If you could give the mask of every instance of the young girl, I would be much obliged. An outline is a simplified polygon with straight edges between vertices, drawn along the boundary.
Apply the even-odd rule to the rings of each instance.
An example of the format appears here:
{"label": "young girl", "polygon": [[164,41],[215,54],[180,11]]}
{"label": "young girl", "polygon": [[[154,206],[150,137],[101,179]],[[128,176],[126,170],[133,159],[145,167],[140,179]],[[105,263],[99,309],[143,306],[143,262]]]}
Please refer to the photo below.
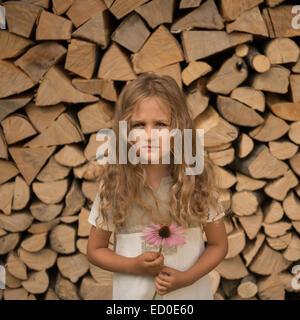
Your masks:
{"label": "young girl", "polygon": [[[126,120],[128,132],[133,129],[144,129],[147,137],[145,143],[147,163],[132,164],[128,159],[127,164],[97,164],[89,174],[95,176],[99,182],[99,189],[91,210],[88,221],[92,224],[87,247],[87,257],[90,262],[106,270],[114,272],[113,283],[113,300],[151,300],[156,289],[156,300],[203,300],[214,299],[208,274],[220,263],[227,253],[227,237],[222,217],[226,215],[219,200],[214,168],[205,152],[204,159],[204,170],[199,175],[187,175],[185,169],[190,166],[183,160],[179,165],[174,160],[174,140],[170,144],[170,164],[161,161],[164,155],[161,137],[158,144],[148,147],[151,143],[151,129],[179,129],[183,133],[185,129],[194,129],[188,110],[185,97],[174,79],[168,76],[160,76],[152,74],[143,74],[135,80],[128,83],[123,89],[116,104],[113,129],[119,138],[119,121]],[[174,222],[184,228],[185,245],[168,247],[164,246],[162,251],[146,242],[142,232],[145,227],[151,226],[151,222],[169,226]],[[114,232],[114,251],[108,248],[109,240],[112,232]],[[158,163],[149,162],[155,150],[158,150]],[[119,142],[117,137],[116,153],[119,160]],[[205,246],[202,236],[202,231],[206,233],[207,242]],[[127,150],[135,143],[141,139],[137,138],[135,142],[128,142]],[[146,156],[141,151],[144,143],[137,154]]]}

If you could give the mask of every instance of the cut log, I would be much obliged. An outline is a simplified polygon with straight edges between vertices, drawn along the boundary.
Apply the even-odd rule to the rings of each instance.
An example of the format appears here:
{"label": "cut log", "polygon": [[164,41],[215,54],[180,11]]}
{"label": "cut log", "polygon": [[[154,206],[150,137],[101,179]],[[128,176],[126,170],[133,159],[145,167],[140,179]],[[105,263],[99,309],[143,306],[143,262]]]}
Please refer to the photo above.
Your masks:
{"label": "cut log", "polygon": [[88,276],[83,278],[81,283],[80,290],[80,296],[85,300],[112,300],[112,291],[113,287],[112,284],[112,280],[105,280],[100,283],[99,283],[92,279],[92,277]]}
{"label": "cut log", "polygon": [[30,210],[35,219],[42,222],[49,222],[55,219],[61,212],[63,208],[63,204],[62,203],[58,204],[52,204],[48,205],[40,201],[35,199],[30,206]]}
{"label": "cut log", "polygon": [[278,222],[270,224],[263,223],[264,230],[266,235],[267,235],[274,238],[285,235],[287,231],[292,227],[291,223],[285,222]]}
{"label": "cut log", "polygon": [[34,25],[42,10],[42,8],[38,6],[22,1],[9,1],[2,4],[5,8],[6,14],[7,24],[9,32],[28,38],[31,36]]}
{"label": "cut log", "polygon": [[254,191],[263,188],[263,187],[266,183],[266,181],[253,179],[249,177],[238,172],[237,173],[237,180],[236,189],[237,191],[241,191],[245,190]]}
{"label": "cut log", "polygon": [[227,169],[225,169],[221,167],[216,167],[216,171],[215,169],[216,175],[217,185],[222,189],[226,189],[232,187],[236,182],[236,178],[233,173],[232,173]]}
{"label": "cut log", "polygon": [[13,210],[21,210],[25,208],[28,203],[29,203],[31,194],[30,192],[30,188],[21,176],[17,176],[15,180],[13,199],[13,201],[12,206]]}
{"label": "cut log", "polygon": [[249,239],[252,240],[256,237],[262,225],[263,215],[260,207],[254,214],[253,214],[249,216],[242,216],[238,217],[239,221],[243,227]]}
{"label": "cut log", "polygon": [[45,248],[47,240],[47,233],[42,233],[40,234],[32,235],[28,237],[22,241],[21,246],[22,248],[29,252],[37,252]]}
{"label": "cut log", "polygon": [[66,40],[71,39],[72,27],[72,22],[66,18],[58,16],[47,11],[43,10],[39,18],[37,27],[36,32],[36,40]]}
{"label": "cut log", "polygon": [[8,233],[8,234],[1,237],[0,238],[0,254],[3,255],[4,255],[14,250],[19,242],[21,235],[20,237],[20,233]]}
{"label": "cut log", "polygon": [[46,271],[44,270],[40,270],[42,271],[33,272],[30,274],[28,280],[22,281],[22,286],[29,292],[35,294],[39,294],[43,293],[47,290],[49,283],[49,277]]}
{"label": "cut log", "polygon": [[8,216],[3,214],[0,214],[0,223],[1,227],[7,231],[12,232],[19,232],[27,230],[30,226],[32,224],[33,218],[29,213],[23,212],[25,213],[15,213],[11,215]]}
{"label": "cut log", "polygon": [[67,51],[63,46],[58,43],[54,41],[45,41],[35,46],[27,51],[22,57],[15,61],[15,65],[21,68],[34,82],[38,82],[42,77],[52,66],[58,62],[63,58]]}
{"label": "cut log", "polygon": [[180,89],[182,89],[181,72],[180,63],[177,63],[173,64],[156,69],[152,71],[153,73],[161,76],[166,75],[168,75],[174,78],[178,85]]}
{"label": "cut log", "polygon": [[300,153],[298,153],[300,152],[296,153],[293,157],[289,159],[289,163],[294,172],[299,176],[300,174]]}
{"label": "cut log", "polygon": [[273,113],[279,117],[285,120],[294,121],[299,121],[300,119],[300,102],[296,103],[288,102],[283,96],[274,94],[268,94],[267,97],[267,104],[270,108]]}
{"label": "cut log", "polygon": [[0,160],[0,184],[2,184],[14,177],[18,175],[19,171],[14,165],[11,161],[4,160]]}
{"label": "cut log", "polygon": [[55,264],[57,257],[57,253],[54,251],[48,248],[42,249],[41,251],[32,253],[27,251],[22,248],[18,248],[18,254],[21,260],[31,269],[36,271],[40,271],[45,270],[50,268]]}
{"label": "cut log", "polygon": [[0,127],[0,159],[3,159],[8,160],[8,153],[7,144],[5,140],[5,138],[3,132]]}
{"label": "cut log", "polygon": [[230,97],[243,103],[250,107],[251,107],[256,110],[263,112],[265,111],[265,97],[262,91],[256,90],[251,87],[243,86],[237,88],[232,91]]}
{"label": "cut log", "polygon": [[216,269],[223,278],[231,280],[243,278],[249,274],[240,256],[238,254],[236,257],[229,259],[224,259],[216,268]]}
{"label": "cut log", "polygon": [[57,15],[61,15],[67,11],[70,7],[73,4],[74,0],[53,0],[52,3],[53,7],[52,5],[53,12]]}
{"label": "cut log", "polygon": [[7,182],[7,183],[0,185],[0,210],[4,212],[4,214],[9,215],[11,214],[12,204],[13,195],[14,187],[14,182]]}
{"label": "cut log", "polygon": [[55,159],[53,155],[48,162],[43,168],[40,172],[37,177],[38,180],[42,182],[47,182],[60,180],[66,178],[70,171],[70,168],[60,165]]}
{"label": "cut log", "polygon": [[195,80],[203,76],[212,71],[212,67],[208,64],[205,62],[197,61],[193,61],[195,62],[191,62],[182,72],[182,79],[185,85],[187,86]]}
{"label": "cut log", "polygon": [[53,250],[59,253],[67,254],[74,253],[75,251],[75,240],[76,232],[74,228],[68,225],[64,224],[59,224],[52,229],[49,236],[50,241],[50,245]]}
{"label": "cut log", "polygon": [[243,133],[239,136],[239,137],[237,141],[237,155],[239,158],[243,158],[250,154],[254,147],[254,143],[253,141],[247,134]]}
{"label": "cut log", "polygon": [[80,300],[80,298],[77,292],[77,289],[75,284],[61,276],[61,275],[58,271],[58,273],[55,284],[55,292],[58,297],[63,300]]}
{"label": "cut log", "polygon": [[268,237],[266,238],[268,245],[273,249],[278,251],[281,250],[286,249],[287,247],[290,243],[292,239],[292,233],[290,232],[276,238]]}
{"label": "cut log", "polygon": [[249,46],[248,49],[248,53],[246,57],[246,60],[248,64],[251,68],[257,72],[262,73],[264,73],[270,70],[271,66],[270,60],[266,56],[261,54],[255,47],[251,46]]}
{"label": "cut log", "polygon": [[283,202],[283,208],[285,213],[290,220],[300,220],[300,201],[298,197],[295,194],[293,190],[291,190],[286,197]]}
{"label": "cut log", "polygon": [[253,214],[257,211],[258,207],[262,201],[263,199],[263,194],[257,191],[250,191],[244,190],[246,191],[235,192],[232,197],[232,205],[231,207],[233,212],[239,216],[248,216]]}
{"label": "cut log", "polygon": [[220,282],[221,278],[219,273],[215,270],[213,270],[208,274],[211,282],[213,295],[215,295],[220,284]]}
{"label": "cut log", "polygon": [[292,235],[292,239],[287,248],[284,250],[283,255],[283,256],[286,260],[294,262],[294,261],[298,261],[300,258],[300,240],[299,236],[295,233],[293,231]]}
{"label": "cut log", "polygon": [[269,143],[269,147],[270,151],[276,158],[280,160],[284,160],[292,158],[297,152],[299,147],[295,144],[286,139],[283,138],[276,141],[273,141]]}
{"label": "cut log", "polygon": [[201,4],[202,0],[180,0],[180,3],[179,8],[182,9],[198,7]]}
{"label": "cut log", "polygon": [[248,55],[249,49],[249,45],[245,44],[240,44],[242,45],[238,45],[235,49],[235,54],[239,57],[244,58]]}
{"label": "cut log", "polygon": [[115,0],[109,9],[112,14],[118,19],[120,19],[124,17],[126,15],[142,5],[148,1],[149,0],[130,0],[126,1],[126,5],[122,0]]}
{"label": "cut log", "polygon": [[238,287],[237,290],[239,296],[244,299],[248,299],[254,297],[256,294],[258,290],[255,277],[253,275],[249,275],[241,280],[241,282]]}
{"label": "cut log", "polygon": [[290,85],[292,97],[293,102],[299,102],[300,104],[300,95],[299,91],[300,83],[300,75],[296,75],[292,74],[294,75],[290,75]]}
{"label": "cut log", "polygon": [[76,144],[69,144],[67,145],[66,145],[61,149],[54,155],[56,161],[63,166],[74,167],[78,166],[86,162],[86,159],[83,153],[83,148]]}
{"label": "cut log", "polygon": [[27,268],[23,261],[19,258],[16,252],[17,251],[13,251],[9,253],[7,257],[6,267],[10,274],[11,274],[18,279],[22,280],[26,280],[28,277],[27,272]]}
{"label": "cut log", "polygon": [[277,64],[284,64],[288,63],[297,62],[299,58],[300,52],[300,50],[296,42],[291,39],[287,38],[278,38],[268,42],[266,46],[264,51],[269,60],[272,65]]}
{"label": "cut log", "polygon": [[75,178],[70,189],[67,194],[65,198],[65,206],[62,213],[62,216],[68,216],[80,211],[85,203],[85,199],[81,191],[79,183]]}
{"label": "cut log", "polygon": [[175,2],[174,0],[153,0],[149,2],[142,5],[135,9],[136,12],[141,16],[142,16],[149,26],[153,29],[157,27],[159,25],[166,23],[171,23],[173,22],[173,18]]}
{"label": "cut log", "polygon": [[220,30],[224,28],[223,19],[220,14],[214,0],[208,0],[200,6],[181,18],[178,19],[171,27],[171,33],[177,33],[195,28],[208,29],[213,29]]}
{"label": "cut log", "polygon": [[298,59],[297,63],[293,66],[292,71],[295,73],[300,73],[300,59]]}
{"label": "cut log", "polygon": [[224,259],[230,259],[238,255],[242,252],[246,245],[246,241],[244,231],[241,229],[237,230],[236,230],[232,233],[228,235],[228,250],[227,254]]}
{"label": "cut log", "polygon": [[211,152],[209,153],[209,157],[216,165],[221,166],[225,166],[232,162],[234,159],[234,148],[230,148],[225,150],[215,152]]}
{"label": "cut log", "polygon": [[32,187],[33,191],[39,199],[43,202],[47,204],[51,204],[58,203],[63,199],[67,191],[68,186],[68,182],[65,178],[65,180],[61,180],[52,182],[33,182]]}
{"label": "cut log", "polygon": [[279,221],[283,218],[284,213],[283,208],[280,202],[275,200],[271,200],[271,201],[267,203],[264,207],[264,223],[268,224],[272,224]]}
{"label": "cut log", "polygon": [[[180,45],[176,39],[175,39],[164,25],[162,25],[156,29],[148,39],[140,51],[132,55],[132,60],[133,68],[137,74],[150,71],[175,63],[179,62],[184,60],[183,53]],[[158,52],[154,57],[153,52]]]}
{"label": "cut log", "polygon": [[243,43],[252,41],[254,36],[238,32],[234,32],[228,35],[225,31],[200,31],[192,30],[190,31],[185,31],[181,34],[182,36],[182,41],[184,52],[185,59],[189,64],[189,62],[208,57],[225,50],[236,46]]}
{"label": "cut log", "polygon": [[33,234],[38,234],[48,232],[53,229],[56,225],[60,223],[60,218],[57,218],[53,220],[48,222],[37,223],[33,223],[29,229],[28,228],[28,232],[32,233]]}
{"label": "cut log", "polygon": [[257,284],[258,286],[258,296],[263,300],[284,300],[285,294],[284,285],[278,275],[278,272],[275,272],[268,277],[264,279],[260,279]]}

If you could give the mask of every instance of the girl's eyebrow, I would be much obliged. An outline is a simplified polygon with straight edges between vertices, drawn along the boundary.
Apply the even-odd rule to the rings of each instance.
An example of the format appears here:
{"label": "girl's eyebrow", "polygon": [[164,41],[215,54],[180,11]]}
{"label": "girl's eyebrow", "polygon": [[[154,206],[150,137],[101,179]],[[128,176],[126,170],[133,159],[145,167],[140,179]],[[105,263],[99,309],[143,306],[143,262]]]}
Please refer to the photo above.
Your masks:
{"label": "girl's eyebrow", "polygon": [[[157,119],[153,121],[157,122],[167,122],[170,120],[166,119]],[[136,120],[130,120],[132,123],[137,122],[144,122],[144,120],[140,120],[138,119]]]}

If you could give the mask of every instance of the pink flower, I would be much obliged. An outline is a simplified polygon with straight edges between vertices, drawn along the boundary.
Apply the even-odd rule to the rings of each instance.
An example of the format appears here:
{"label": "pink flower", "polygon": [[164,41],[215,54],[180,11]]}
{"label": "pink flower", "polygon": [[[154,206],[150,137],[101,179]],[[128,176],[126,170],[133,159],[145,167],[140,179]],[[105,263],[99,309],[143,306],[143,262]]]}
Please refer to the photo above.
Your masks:
{"label": "pink flower", "polygon": [[165,245],[169,248],[173,246],[180,246],[185,244],[184,236],[180,232],[184,231],[184,227],[181,226],[177,226],[175,222],[172,223],[170,227],[166,225],[158,224],[151,222],[151,223],[153,227],[148,227],[142,230],[146,239],[146,241],[150,244],[155,246],[156,247],[161,247]]}

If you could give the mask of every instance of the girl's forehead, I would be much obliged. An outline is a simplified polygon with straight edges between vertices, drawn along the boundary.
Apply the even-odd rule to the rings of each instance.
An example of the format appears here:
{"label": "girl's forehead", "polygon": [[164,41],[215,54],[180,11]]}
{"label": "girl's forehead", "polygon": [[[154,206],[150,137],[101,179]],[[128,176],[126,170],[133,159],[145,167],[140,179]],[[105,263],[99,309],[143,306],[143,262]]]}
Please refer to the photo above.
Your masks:
{"label": "girl's forehead", "polygon": [[134,107],[131,118],[145,117],[160,116],[164,118],[169,118],[171,114],[171,111],[168,105],[167,105],[160,99],[156,97],[152,97],[143,100],[138,104]]}

